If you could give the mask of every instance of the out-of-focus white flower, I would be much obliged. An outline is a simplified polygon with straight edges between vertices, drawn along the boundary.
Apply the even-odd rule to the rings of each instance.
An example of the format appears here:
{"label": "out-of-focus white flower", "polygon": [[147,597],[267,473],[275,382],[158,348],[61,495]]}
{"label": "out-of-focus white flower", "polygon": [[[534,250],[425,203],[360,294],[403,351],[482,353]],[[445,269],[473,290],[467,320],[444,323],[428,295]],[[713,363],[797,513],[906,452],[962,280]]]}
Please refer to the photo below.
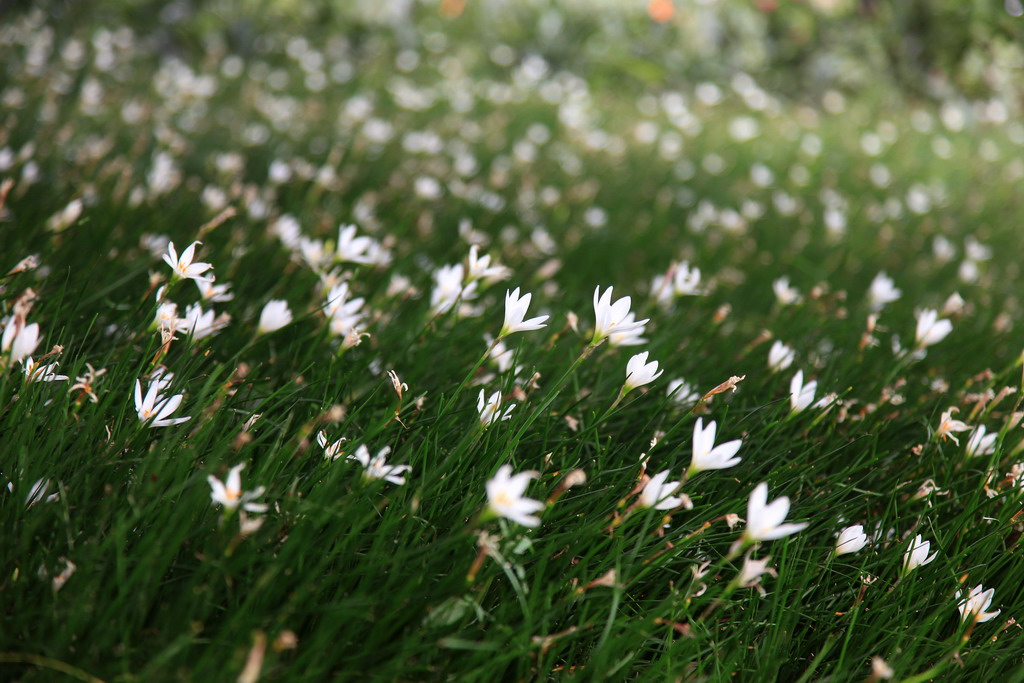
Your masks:
{"label": "out-of-focus white flower", "polygon": [[942,308],[941,315],[948,316],[958,315],[963,313],[966,303],[959,293],[955,292],[945,300]]}
{"label": "out-of-focus white flower", "polygon": [[631,303],[630,296],[623,297],[612,303],[613,287],[608,287],[602,294],[598,285],[594,293],[595,329],[591,344],[596,345],[613,333],[623,334],[635,331],[639,334],[649,319],[638,321],[629,318]]}
{"label": "out-of-focus white flower", "polygon": [[624,386],[626,393],[634,389],[652,382],[663,374],[664,370],[658,370],[658,361],[647,362],[649,352],[642,352],[631,357],[627,363],[626,370],[627,374]]}
{"label": "out-of-focus white flower", "polygon": [[790,506],[789,497],[781,496],[768,505],[767,501],[768,491],[767,483],[763,482],[755,487],[751,494],[748,502],[747,525],[740,539],[747,545],[758,542],[779,539],[797,533],[806,527],[808,523],[782,523],[788,513]]}
{"label": "out-of-focus white flower", "polygon": [[[638,501],[641,506],[658,510],[664,510],[673,509],[681,505],[685,506],[690,500],[684,496],[672,496],[680,486],[680,481],[665,482],[671,471],[665,470],[655,475],[648,480],[640,494]],[[692,508],[692,503],[688,506]]]}
{"label": "out-of-focus white flower", "polygon": [[651,287],[651,292],[661,306],[668,306],[678,296],[700,295],[701,272],[699,268],[692,267],[686,262],[681,263],[673,263],[666,274],[654,276]]}
{"label": "out-of-focus white flower", "polygon": [[350,262],[367,265],[373,262],[374,258],[370,253],[371,248],[375,245],[375,240],[368,236],[357,236],[357,227],[353,225],[340,225],[338,241],[336,248],[335,259],[340,262]]}
{"label": "out-of-focus white flower", "polygon": [[682,406],[689,405],[697,402],[701,397],[696,388],[680,377],[669,382],[667,389],[667,394],[675,404]]}
{"label": "out-of-focus white flower", "polygon": [[688,477],[702,471],[724,469],[740,464],[741,460],[736,454],[742,445],[742,440],[733,440],[715,446],[717,423],[711,420],[705,429],[703,425],[703,418],[698,418],[694,426],[691,463],[688,472]]}
{"label": "out-of-focus white flower", "polygon": [[464,286],[464,266],[460,263],[441,267],[434,273],[435,285],[431,295],[431,310],[436,315],[447,313],[460,301],[466,301],[475,298],[478,282],[474,281]]}
{"label": "out-of-focus white flower", "polygon": [[192,336],[192,340],[198,340],[215,334],[226,327],[230,321],[230,316],[226,313],[216,317],[212,309],[204,312],[199,303],[193,303],[186,308],[185,317],[179,321],[183,330]]}
{"label": "out-of-focus white flower", "polygon": [[923,309],[917,315],[915,339],[918,347],[922,349],[942,341],[952,330],[952,323],[946,319],[939,319],[937,311],[930,309]]}
{"label": "out-of-focus white flower", "polygon": [[391,451],[390,446],[386,446],[379,450],[376,456],[371,457],[368,448],[364,445],[360,445],[353,454],[348,455],[348,459],[357,460],[364,468],[364,476],[370,480],[381,479],[397,485],[402,485],[406,484],[406,478],[400,475],[413,469],[410,465],[388,465],[385,458]]}
{"label": "out-of-focus white flower", "polygon": [[800,301],[800,292],[790,285],[789,278],[784,276],[779,278],[772,283],[773,290],[777,300],[782,305],[788,305],[796,303]]}
{"label": "out-of-focus white flower", "polygon": [[[484,340],[490,350],[489,357],[495,362],[500,372],[504,372],[512,368],[514,361],[514,353],[511,349],[507,348],[501,340],[495,340],[489,335],[484,334]],[[517,374],[519,369],[516,368]]]}
{"label": "out-of-focus white flower", "polygon": [[747,555],[744,560],[744,563],[739,574],[734,581],[738,586],[746,588],[756,588],[763,597],[767,594],[760,585],[760,578],[766,574],[777,578],[777,572],[768,566],[772,556],[767,556],[761,559],[755,559]]}
{"label": "out-of-focus white flower", "polygon": [[994,588],[984,589],[982,584],[977,584],[965,598],[961,590],[957,592],[957,597],[961,599],[958,606],[963,621],[972,620],[978,623],[986,622],[1001,614],[1001,609],[993,612],[988,611],[994,596]]}
{"label": "out-of-focus white flower", "polygon": [[768,362],[769,369],[773,372],[778,372],[787,369],[793,362],[795,358],[795,350],[784,343],[780,341],[776,340],[772,345],[769,351]]}
{"label": "out-of-focus white flower", "polygon": [[503,265],[495,262],[492,266],[490,255],[479,256],[479,246],[475,244],[470,247],[468,259],[468,268],[465,276],[470,283],[481,279],[488,283],[491,283],[506,279],[511,276],[511,270]]}
{"label": "out-of-focus white flower", "polygon": [[864,531],[863,525],[855,525],[842,529],[837,540],[834,553],[836,556],[858,552],[866,546],[869,540],[868,536]]}
{"label": "out-of-focus white flower", "polygon": [[40,382],[67,381],[69,377],[65,375],[55,374],[59,364],[57,362],[45,365],[36,362],[30,357],[22,360],[23,370],[27,381]]}
{"label": "out-of-focus white flower", "polygon": [[231,283],[215,284],[212,277],[208,280],[194,280],[199,290],[202,300],[218,303],[230,301],[234,299],[234,294],[229,291]]}
{"label": "out-of-focus white flower", "polygon": [[804,410],[813,403],[818,381],[813,380],[805,384],[803,382],[803,373],[800,369],[791,380],[790,385],[790,393],[791,407],[793,412],[799,412]]}
{"label": "out-of-focus white flower", "polygon": [[545,507],[543,502],[523,497],[530,480],[539,477],[539,473],[530,470],[513,475],[511,466],[507,464],[500,467],[494,477],[487,481],[486,489],[490,511],[494,514],[528,527],[537,527],[541,519],[533,514]]}
{"label": "out-of-focus white flower", "polygon": [[516,332],[537,330],[546,326],[545,321],[550,317],[545,315],[532,318],[528,320],[524,320],[533,295],[528,293],[519,297],[520,287],[514,290],[506,292],[505,303],[505,313],[503,326],[499,334],[499,339]]}
{"label": "out-of-focus white flower", "polygon": [[245,463],[240,463],[230,469],[227,477],[224,482],[213,475],[208,475],[208,482],[211,487],[211,500],[223,506],[226,510],[233,511],[240,506],[245,510],[251,512],[265,512],[268,508],[267,504],[251,502],[265,493],[265,487],[261,486],[251,491],[242,491],[240,471],[245,467]]}
{"label": "out-of-focus white flower", "polygon": [[202,275],[212,267],[211,263],[193,262],[196,246],[202,243],[194,240],[182,253],[179,257],[172,242],[168,242],[167,253],[163,255],[163,259],[172,269],[174,276],[178,278],[208,281],[212,281],[213,277],[209,275]]}
{"label": "out-of-focus white flower", "polygon": [[292,314],[286,301],[282,300],[270,300],[263,308],[260,316],[257,330],[258,334],[264,334],[276,331],[292,322]]}
{"label": "out-of-focus white flower", "polygon": [[998,433],[987,434],[987,430],[985,426],[979,424],[974,430],[969,437],[965,448],[967,455],[973,457],[991,454],[995,452]]}
{"label": "out-of-focus white flower", "polygon": [[510,419],[512,410],[516,407],[516,404],[511,404],[501,411],[501,404],[502,396],[500,391],[496,391],[487,398],[485,392],[482,388],[479,393],[477,405],[480,423],[485,427],[490,425],[498,421],[502,421]]}
{"label": "out-of-focus white flower", "polygon": [[883,272],[881,272],[876,275],[871,284],[868,293],[869,305],[872,311],[879,311],[887,304],[899,299],[902,294],[901,290],[895,287],[894,281]]}
{"label": "out-of-focus white flower", "polygon": [[135,383],[134,396],[135,405],[138,417],[142,422],[147,422],[149,427],[158,427],[171,426],[191,420],[190,416],[175,418],[170,417],[179,407],[183,398],[181,393],[168,398],[160,395],[162,387],[159,381],[151,381],[144,398],[142,394],[141,384],[138,378]]}
{"label": "out-of-focus white flower", "polygon": [[954,436],[954,432],[963,432],[971,429],[971,426],[959,420],[953,418],[951,415],[959,409],[952,407],[942,413],[940,417],[940,424],[936,431],[936,436],[944,440],[947,438],[951,439],[955,444],[959,445],[959,440]]}
{"label": "out-of-focus white flower", "polygon": [[928,564],[934,560],[937,555],[937,551],[929,556],[930,546],[930,542],[923,540],[921,535],[917,534],[904,553],[903,568],[904,575],[921,566]]}
{"label": "out-of-focus white flower", "polygon": [[38,323],[26,324],[16,316],[10,316],[5,321],[3,334],[0,338],[0,351],[10,354],[11,363],[16,363],[33,354],[40,342],[40,329]]}

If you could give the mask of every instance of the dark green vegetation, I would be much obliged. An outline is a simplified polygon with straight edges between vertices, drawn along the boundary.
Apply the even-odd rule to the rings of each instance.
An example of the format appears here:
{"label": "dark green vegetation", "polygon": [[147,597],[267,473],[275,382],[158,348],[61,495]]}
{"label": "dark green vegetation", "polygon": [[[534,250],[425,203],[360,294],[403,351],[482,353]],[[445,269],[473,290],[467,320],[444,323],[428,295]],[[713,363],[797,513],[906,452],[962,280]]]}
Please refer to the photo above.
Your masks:
{"label": "dark green vegetation", "polygon": [[[450,19],[428,4],[405,18],[384,1],[320,14],[283,3],[161,15],[140,6],[11,15],[0,32],[0,182],[10,180],[0,224],[0,271],[35,253],[41,264],[0,278],[1,316],[10,326],[26,288],[38,294],[26,320],[41,325],[36,360],[56,345],[65,382],[25,382],[21,364],[0,360],[0,501],[0,676],[6,680],[235,680],[252,660],[252,680],[704,680],[861,681],[881,656],[902,680],[1021,680],[1021,596],[1020,366],[1024,127],[1011,99],[993,94],[909,101],[884,85],[841,93],[816,81],[803,97],[752,76],[676,40],[699,31],[699,23],[657,27],[640,13],[529,3],[516,10],[494,2]],[[193,240],[234,299],[211,305],[231,323],[201,340],[181,329],[168,349],[154,325],[159,287],[170,280],[160,235],[181,250]],[[740,465],[694,475],[683,485],[693,510],[631,510],[643,460],[678,480],[689,465],[696,417],[718,421],[719,441],[743,439]],[[807,529],[754,550],[779,573],[753,588],[730,588],[744,560],[725,557],[743,529],[749,493],[761,482],[793,501],[788,519]],[[588,480],[560,494],[535,529],[485,517],[485,483],[503,463],[542,473],[525,494],[543,502],[578,467]],[[433,272],[466,259],[472,242],[512,271],[507,281],[477,287],[474,317],[432,311]],[[643,347],[599,347],[570,373],[590,339],[593,289],[612,285],[648,323]],[[285,215],[330,253],[340,224],[354,223],[393,254],[390,264],[335,263],[281,240]],[[531,315],[551,314],[547,329],[507,337],[518,373],[479,361],[500,329],[505,286],[534,293]],[[265,485],[263,524],[247,533],[211,499],[207,478],[240,463],[246,490]],[[131,391],[160,365],[172,370],[184,424],[150,428],[138,420]],[[352,349],[325,321],[323,279],[346,277],[365,305]],[[681,260],[701,269],[701,294],[658,304],[651,281]],[[991,452],[975,456],[935,431],[951,406],[960,420],[999,435]],[[404,486],[365,478],[351,455],[360,444],[412,469]],[[954,330],[923,356],[913,354],[916,310],[945,308]],[[611,408],[635,352],[648,351],[666,374]],[[957,590],[994,587],[998,618],[971,626],[959,618]],[[735,375],[746,379],[700,406],[678,405],[665,394],[670,379],[684,378],[702,395]],[[788,383],[798,369],[834,400],[793,413]],[[481,428],[475,403],[481,388],[516,404],[510,419]],[[256,335],[261,308],[270,300],[287,300],[295,321],[274,333]],[[875,540],[858,553],[832,557],[838,530],[859,523]],[[867,291],[880,270],[903,292],[874,319]],[[901,579],[904,552],[919,533],[938,556]],[[766,357],[774,339],[796,351],[791,367],[771,373]],[[200,292],[181,281],[162,293],[182,313]],[[94,401],[73,386],[88,364],[99,370]],[[342,458],[326,460],[315,436],[344,441]],[[783,306],[772,289],[785,276],[800,300]],[[387,370],[409,386],[397,395]],[[991,44],[1008,29],[1000,15]]]}

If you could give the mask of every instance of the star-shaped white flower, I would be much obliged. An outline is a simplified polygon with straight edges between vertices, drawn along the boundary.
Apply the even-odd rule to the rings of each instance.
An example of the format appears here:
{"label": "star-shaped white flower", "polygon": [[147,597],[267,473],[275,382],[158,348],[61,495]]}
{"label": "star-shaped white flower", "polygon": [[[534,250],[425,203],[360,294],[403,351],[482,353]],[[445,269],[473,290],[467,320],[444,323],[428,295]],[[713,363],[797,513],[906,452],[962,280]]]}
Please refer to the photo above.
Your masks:
{"label": "star-shaped white flower", "polygon": [[364,468],[364,476],[368,479],[382,479],[396,485],[405,485],[406,479],[402,474],[412,470],[411,465],[388,465],[385,458],[391,451],[390,446],[386,446],[379,450],[376,456],[371,457],[369,450],[365,445],[360,445],[353,454],[348,455],[348,459],[358,461]]}
{"label": "star-shaped white flower", "polygon": [[742,538],[745,544],[779,539],[798,532],[806,527],[808,523],[782,523],[788,513],[790,506],[790,501],[788,497],[784,496],[778,498],[771,503],[767,504],[768,488],[767,483],[763,482],[755,487],[748,500],[747,526],[743,533]]}
{"label": "star-shaped white flower", "polygon": [[516,332],[537,330],[545,327],[549,316],[545,315],[532,318],[528,320],[524,320],[533,295],[528,293],[520,297],[520,287],[506,293],[504,322],[498,337],[499,339]]}
{"label": "star-shaped white flower", "polygon": [[686,504],[690,499],[680,496],[671,495],[680,487],[680,481],[665,482],[671,471],[665,470],[656,474],[648,480],[641,493],[638,501],[641,506],[661,510],[669,510]]}
{"label": "star-shaped white flower", "polygon": [[494,477],[487,481],[486,488],[490,512],[527,527],[537,527],[540,523],[540,519],[534,513],[546,507],[543,502],[523,497],[530,480],[539,477],[539,473],[531,470],[512,475],[512,467],[506,463],[500,467]]}
{"label": "star-shaped white flower", "polygon": [[687,476],[691,476],[701,471],[723,469],[731,467],[739,463],[742,459],[735,456],[742,444],[742,440],[732,440],[716,446],[714,444],[717,426],[715,421],[711,421],[705,429],[703,425],[703,418],[698,418],[694,426],[691,463]]}
{"label": "star-shaped white flower", "polygon": [[623,297],[612,303],[613,288],[609,287],[602,293],[599,285],[594,291],[595,329],[591,344],[596,345],[613,333],[624,334],[635,331],[639,334],[649,319],[638,321],[627,319],[630,314],[631,300],[629,296]]}
{"label": "star-shaped white flower", "polygon": [[962,598],[958,605],[962,620],[972,620],[979,623],[986,622],[1001,614],[1001,609],[993,612],[988,611],[994,596],[994,588],[984,589],[980,583],[970,590],[969,594],[964,598],[962,591],[957,591],[957,597]]}
{"label": "star-shaped white flower", "polygon": [[240,463],[230,469],[227,477],[224,482],[212,475],[208,475],[208,481],[211,487],[211,500],[221,505],[227,510],[236,510],[240,505],[245,510],[251,512],[265,512],[268,508],[267,504],[251,502],[265,492],[265,488],[261,486],[251,491],[242,491],[240,471],[245,467],[245,463]]}
{"label": "star-shaped white flower", "polygon": [[172,242],[168,242],[167,253],[163,255],[163,259],[172,269],[175,277],[208,282],[213,282],[213,277],[201,275],[213,267],[210,263],[197,262],[193,263],[196,246],[202,243],[194,240],[182,253],[179,257]]}
{"label": "star-shaped white flower", "polygon": [[159,394],[163,386],[159,380],[155,379],[149,383],[147,394],[143,398],[140,381],[137,379],[135,383],[134,396],[135,405],[139,420],[147,422],[149,427],[158,427],[171,426],[185,422],[192,418],[188,416],[175,418],[170,417],[179,407],[183,398],[182,393],[167,398]]}

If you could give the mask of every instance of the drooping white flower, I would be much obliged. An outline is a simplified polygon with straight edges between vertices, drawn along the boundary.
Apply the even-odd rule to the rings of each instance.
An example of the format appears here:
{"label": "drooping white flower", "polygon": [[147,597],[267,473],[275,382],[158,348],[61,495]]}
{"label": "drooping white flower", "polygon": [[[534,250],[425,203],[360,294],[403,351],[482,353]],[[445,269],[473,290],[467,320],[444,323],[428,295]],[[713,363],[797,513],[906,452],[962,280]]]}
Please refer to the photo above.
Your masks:
{"label": "drooping white flower", "polygon": [[680,377],[669,382],[666,393],[675,404],[681,406],[685,406],[695,403],[702,397],[695,387]]}
{"label": "drooping white flower", "polygon": [[44,365],[34,361],[31,357],[22,360],[23,370],[25,377],[27,381],[38,382],[66,381],[70,378],[65,375],[56,374],[59,363],[55,362],[50,364]]}
{"label": "drooping white flower", "polygon": [[179,257],[172,242],[168,242],[167,253],[163,255],[163,260],[172,268],[173,274],[176,278],[210,281],[214,278],[210,275],[202,275],[212,267],[211,263],[193,262],[196,246],[202,243],[194,240],[182,253]]}
{"label": "drooping white flower", "polygon": [[638,502],[641,506],[661,510],[673,509],[685,504],[690,500],[681,496],[672,496],[680,486],[680,481],[665,482],[671,471],[665,470],[655,475],[648,480],[640,494]]}
{"label": "drooping white flower", "polygon": [[364,468],[364,476],[370,480],[381,479],[397,485],[402,485],[406,484],[406,478],[400,475],[413,469],[410,465],[388,465],[385,458],[391,451],[390,446],[386,446],[379,450],[376,456],[371,457],[368,448],[364,445],[360,445],[355,452],[349,455],[349,459],[358,461]]}
{"label": "drooping white flower", "polygon": [[24,324],[22,320],[15,316],[9,316],[5,322],[3,334],[0,340],[0,351],[10,354],[11,363],[16,363],[33,354],[40,342],[40,329],[38,323]]}
{"label": "drooping white flower", "polygon": [[503,325],[499,334],[499,339],[516,332],[537,330],[546,326],[545,322],[550,316],[545,315],[532,318],[528,320],[524,320],[533,295],[528,293],[519,297],[520,287],[514,290],[506,292],[505,303],[505,312]]}
{"label": "drooping white flower", "polygon": [[988,611],[994,596],[994,588],[984,589],[981,583],[970,590],[969,594],[965,597],[961,591],[957,591],[957,597],[961,599],[958,606],[963,621],[972,620],[978,623],[986,622],[1001,614],[1001,609],[993,612]]}
{"label": "drooping white flower", "polygon": [[869,305],[872,311],[879,311],[886,305],[899,299],[902,294],[901,290],[895,287],[893,279],[887,276],[885,272],[880,272],[875,277],[870,286],[868,294]]}
{"label": "drooping white flower", "polygon": [[854,525],[842,529],[837,540],[834,553],[836,556],[858,552],[866,546],[869,541],[867,534],[864,531],[863,525]]}
{"label": "drooping white flower", "polygon": [[767,503],[768,489],[767,483],[763,482],[755,487],[751,494],[748,502],[747,525],[742,535],[742,541],[746,544],[779,539],[797,533],[806,527],[808,523],[782,523],[788,513],[790,506],[789,497],[781,496],[769,504]]}
{"label": "drooping white flower", "polygon": [[642,352],[631,357],[627,363],[626,370],[627,374],[624,386],[626,392],[650,383],[662,375],[664,371],[658,369],[659,365],[657,361],[647,362],[649,352]]}
{"label": "drooping white flower", "polygon": [[257,329],[258,334],[264,334],[273,332],[291,323],[292,319],[292,314],[286,301],[282,300],[270,300],[264,307],[261,312]]}
{"label": "drooping white flower", "polygon": [[511,270],[503,265],[495,262],[492,266],[490,255],[479,256],[479,246],[475,244],[470,247],[468,262],[468,267],[466,275],[468,281],[473,282],[477,280],[483,280],[488,283],[492,283],[506,279],[511,276]]}
{"label": "drooping white flower", "polygon": [[923,540],[921,535],[917,534],[904,553],[903,568],[903,573],[906,574],[921,566],[928,564],[934,560],[937,555],[937,551],[929,556],[930,546],[930,542]]}
{"label": "drooping white flower", "polygon": [[959,440],[954,436],[954,432],[961,432],[970,430],[972,427],[962,421],[953,418],[951,415],[959,409],[952,407],[942,413],[940,417],[940,424],[936,431],[936,436],[944,440],[947,438],[951,439],[955,444],[959,445]]}
{"label": "drooping white flower", "polygon": [[740,464],[741,460],[736,454],[742,445],[742,440],[733,440],[714,446],[717,426],[715,421],[710,421],[706,428],[703,425],[703,418],[698,418],[694,426],[691,463],[688,472],[688,477],[702,471],[724,469]]}
{"label": "drooping white flower", "polygon": [[534,471],[526,471],[513,475],[511,465],[505,464],[500,467],[493,478],[485,482],[489,508],[492,513],[528,527],[537,527],[540,523],[540,519],[534,513],[544,508],[543,502],[523,497],[530,480],[539,477],[539,473]]}
{"label": "drooping white flower", "polygon": [[242,491],[240,471],[245,467],[245,463],[240,463],[230,469],[227,477],[224,482],[213,475],[208,475],[208,482],[211,487],[211,500],[221,505],[227,510],[235,510],[240,506],[245,510],[251,512],[265,512],[268,508],[267,504],[252,502],[265,492],[265,487],[261,486],[251,491]]}
{"label": "drooping white flower", "polygon": [[516,407],[516,404],[511,404],[501,411],[501,405],[502,395],[500,391],[496,391],[489,396],[491,397],[486,397],[485,392],[482,388],[479,393],[477,405],[480,423],[485,427],[490,425],[498,421],[502,421],[510,419],[512,410]]}
{"label": "drooping white flower", "polygon": [[613,333],[623,334],[635,331],[639,334],[649,319],[638,321],[634,319],[627,319],[630,313],[631,301],[630,296],[623,297],[612,303],[613,288],[609,287],[602,293],[599,285],[594,292],[595,328],[591,344],[596,345]]}
{"label": "drooping white flower", "polygon": [[333,442],[329,442],[325,430],[320,430],[316,437],[318,445],[323,449],[325,459],[335,460],[341,456],[344,443],[347,440],[344,436]]}
{"label": "drooping white flower", "polygon": [[795,358],[795,350],[779,340],[775,340],[769,350],[768,363],[769,369],[773,372],[778,372],[787,369],[793,362]]}
{"label": "drooping white flower", "polygon": [[940,319],[938,312],[932,309],[925,309],[918,312],[917,316],[915,338],[917,346],[922,349],[942,341],[952,330],[952,323],[946,319]]}
{"label": "drooping white flower", "polygon": [[999,436],[998,432],[987,435],[987,430],[985,426],[979,424],[969,436],[965,449],[967,455],[973,457],[992,454],[996,449],[996,442]]}
{"label": "drooping white flower", "polygon": [[789,278],[784,276],[779,278],[772,283],[773,291],[779,304],[784,306],[796,303],[800,301],[800,296],[799,291],[790,285]]}
{"label": "drooping white flower", "polygon": [[813,380],[805,384],[803,382],[803,373],[800,369],[791,380],[790,385],[790,396],[792,411],[797,412],[803,411],[813,403],[818,381]]}
{"label": "drooping white flower", "polygon": [[185,422],[192,418],[188,416],[175,418],[170,417],[179,407],[183,398],[182,393],[169,397],[164,397],[160,393],[163,386],[159,380],[150,382],[147,392],[143,398],[140,380],[135,381],[134,398],[136,410],[140,421],[148,423],[149,428],[171,426]]}

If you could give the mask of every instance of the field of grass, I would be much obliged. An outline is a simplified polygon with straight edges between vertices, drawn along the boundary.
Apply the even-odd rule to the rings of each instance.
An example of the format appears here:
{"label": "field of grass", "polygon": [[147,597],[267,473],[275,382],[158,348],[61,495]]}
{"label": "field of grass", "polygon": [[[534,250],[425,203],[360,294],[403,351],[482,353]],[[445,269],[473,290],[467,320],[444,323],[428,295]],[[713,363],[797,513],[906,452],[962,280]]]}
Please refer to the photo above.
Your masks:
{"label": "field of grass", "polygon": [[[429,3],[412,19],[347,14],[291,23],[228,21],[214,12],[177,19],[175,2],[156,21],[139,10],[83,17],[13,12],[0,30],[0,526],[0,679],[22,681],[603,680],[760,681],[1024,681],[1019,615],[1024,611],[1021,272],[1024,130],[1018,111],[1000,99],[907,101],[883,91],[776,94],[745,73],[673,79],[671,44],[645,16],[621,20],[665,53],[664,60],[572,51],[577,32],[613,31],[540,12],[536,30],[566,37],[558,54],[481,31],[486,12],[448,19]],[[542,328],[505,334],[506,290],[533,294],[526,317],[548,316]],[[595,300],[610,287],[630,303],[597,312]],[[715,422],[714,444],[742,441],[709,457],[706,426]],[[650,380],[632,358],[645,352],[661,374]]]}

